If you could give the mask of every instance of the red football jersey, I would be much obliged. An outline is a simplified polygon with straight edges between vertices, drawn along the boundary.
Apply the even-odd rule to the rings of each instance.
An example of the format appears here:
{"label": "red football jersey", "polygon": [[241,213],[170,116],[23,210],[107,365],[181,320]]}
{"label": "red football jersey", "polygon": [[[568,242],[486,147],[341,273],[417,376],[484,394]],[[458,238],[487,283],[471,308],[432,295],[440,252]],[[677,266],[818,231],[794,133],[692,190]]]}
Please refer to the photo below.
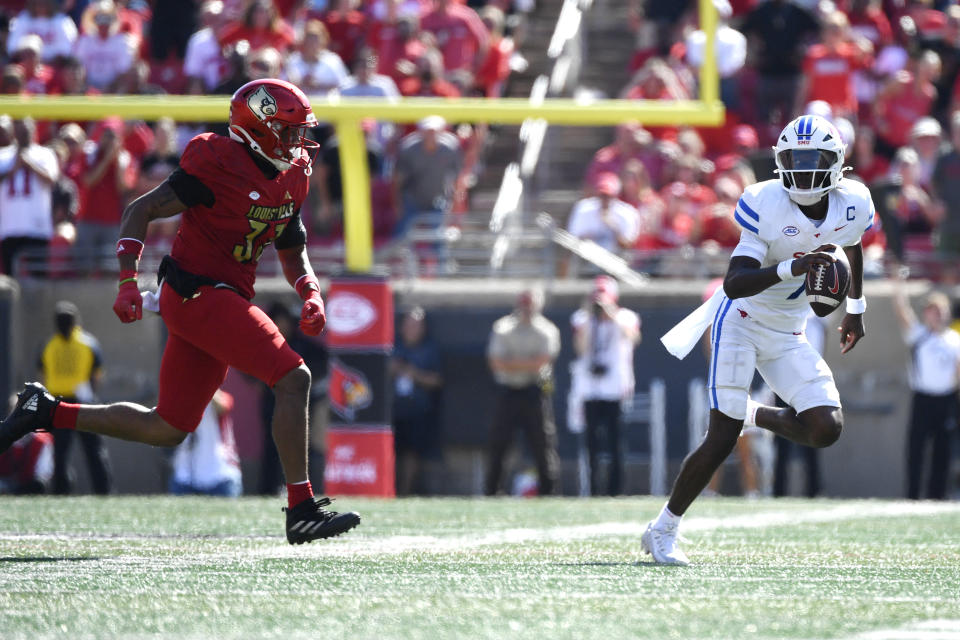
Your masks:
{"label": "red football jersey", "polygon": [[171,252],[178,266],[191,273],[208,277],[235,287],[246,298],[253,298],[256,267],[264,248],[280,235],[304,202],[308,189],[308,178],[301,168],[294,167],[280,173],[272,180],[266,178],[242,143],[211,133],[204,133],[193,138],[184,151],[180,161],[182,170],[198,179],[213,192],[216,201],[212,207],[195,205],[184,212]]}

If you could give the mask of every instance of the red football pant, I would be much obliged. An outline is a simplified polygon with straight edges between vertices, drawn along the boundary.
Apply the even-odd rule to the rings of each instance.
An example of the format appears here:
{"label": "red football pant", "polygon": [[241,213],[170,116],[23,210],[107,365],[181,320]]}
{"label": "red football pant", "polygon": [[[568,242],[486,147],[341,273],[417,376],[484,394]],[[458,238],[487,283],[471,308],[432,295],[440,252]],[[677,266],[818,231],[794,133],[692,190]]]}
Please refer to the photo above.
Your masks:
{"label": "red football pant", "polygon": [[191,432],[195,430],[207,405],[226,377],[227,368],[231,367],[257,378],[272,387],[288,372],[302,364],[302,358],[292,350],[271,319],[260,309],[230,289],[205,286],[199,289],[200,296],[185,300],[169,286],[163,285],[160,298],[160,310],[169,334],[161,363],[157,412],[169,424],[182,431]]}

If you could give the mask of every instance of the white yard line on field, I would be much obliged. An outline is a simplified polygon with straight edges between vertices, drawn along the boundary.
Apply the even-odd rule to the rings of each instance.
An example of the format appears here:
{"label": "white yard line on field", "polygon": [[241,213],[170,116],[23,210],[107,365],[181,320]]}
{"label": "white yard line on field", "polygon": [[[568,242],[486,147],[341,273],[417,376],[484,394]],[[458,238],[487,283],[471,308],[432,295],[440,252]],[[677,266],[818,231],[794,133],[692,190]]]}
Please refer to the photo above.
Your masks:
{"label": "white yard line on field", "polygon": [[[325,556],[370,556],[409,552],[446,553],[486,547],[544,542],[567,542],[604,538],[640,537],[646,526],[646,521],[606,522],[596,524],[492,530],[474,535],[459,534],[450,536],[420,535],[391,535],[380,537],[363,536],[363,527],[341,539],[308,547],[279,546],[244,548],[243,554],[278,556],[301,555],[307,550]],[[690,517],[681,524],[681,534],[724,529],[751,529],[793,525],[816,524],[877,517],[921,517],[960,512],[960,504],[925,502],[867,502],[860,501],[808,510],[775,510],[720,518]],[[0,534],[0,540],[49,540],[59,537],[56,533],[42,534]],[[128,536],[113,534],[64,534],[69,540],[121,540]],[[237,539],[262,541],[273,539],[267,536],[201,536],[197,538],[211,541]],[[165,538],[176,539],[176,534],[157,535],[139,534],[128,537],[139,539]],[[210,555],[201,551],[202,556]]]}
{"label": "white yard line on field", "polygon": [[884,629],[865,632],[854,636],[849,640],[956,640],[960,635],[960,620],[939,619],[917,622],[895,629]]}

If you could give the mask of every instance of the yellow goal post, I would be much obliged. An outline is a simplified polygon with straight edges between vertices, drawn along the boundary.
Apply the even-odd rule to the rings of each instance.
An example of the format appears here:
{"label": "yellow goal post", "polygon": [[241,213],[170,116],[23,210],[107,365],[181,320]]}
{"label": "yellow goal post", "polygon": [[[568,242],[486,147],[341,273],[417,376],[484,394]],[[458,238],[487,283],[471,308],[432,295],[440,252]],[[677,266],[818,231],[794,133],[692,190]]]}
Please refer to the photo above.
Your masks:
{"label": "yellow goal post", "polygon": [[[674,101],[613,99],[607,100],[546,99],[536,105],[526,98],[483,99],[406,98],[394,101],[331,97],[311,97],[311,103],[319,120],[333,123],[338,138],[343,180],[345,267],[352,272],[368,272],[373,268],[372,224],[369,177],[361,121],[368,118],[403,123],[413,123],[428,115],[440,115],[449,122],[473,122],[520,124],[531,118],[541,119],[553,125],[603,126],[635,121],[651,126],[667,125],[720,126],[724,119],[724,108],[719,99],[719,80],[715,57],[716,12],[711,0],[699,0],[700,25],[706,36],[705,54],[699,77],[699,99]],[[0,113],[14,118],[31,117],[38,120],[99,120],[109,116],[150,121],[167,116],[179,122],[222,122],[228,119],[229,101],[228,96],[12,96],[2,95],[0,99]]]}

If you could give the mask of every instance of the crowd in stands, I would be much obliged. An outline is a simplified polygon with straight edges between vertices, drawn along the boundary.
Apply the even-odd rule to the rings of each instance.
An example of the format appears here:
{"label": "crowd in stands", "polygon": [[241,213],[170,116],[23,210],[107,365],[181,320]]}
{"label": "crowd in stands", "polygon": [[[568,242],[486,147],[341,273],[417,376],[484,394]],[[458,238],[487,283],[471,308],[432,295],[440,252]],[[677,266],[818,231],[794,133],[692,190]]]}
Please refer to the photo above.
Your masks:
{"label": "crowd in stands", "polygon": [[[581,228],[584,206],[598,208],[594,218],[617,218],[619,246],[641,251],[688,246],[733,247],[740,233],[732,218],[733,206],[743,188],[754,181],[774,178],[771,147],[785,123],[804,113],[820,114],[835,124],[846,143],[847,175],[870,185],[881,221],[864,240],[868,258],[886,256],[926,267],[925,275],[956,281],[957,273],[949,266],[960,258],[960,190],[956,179],[960,164],[960,5],[944,0],[713,0],[720,18],[716,36],[717,62],[727,119],[720,128],[644,127],[637,123],[620,125],[612,144],[597,151],[585,174],[585,200],[578,203],[573,218]],[[668,0],[633,0],[630,15],[637,46],[628,66],[633,74],[620,96],[629,99],[671,100],[697,97],[698,72],[705,49],[705,33],[698,28],[697,3]],[[595,198],[610,198],[610,185],[619,183],[619,192],[613,196],[634,208],[627,221],[620,206],[615,217],[600,209]]]}
{"label": "crowd in stands", "polygon": [[[26,95],[176,94],[231,94],[249,80],[270,77],[286,78],[314,97],[336,92],[348,96],[390,99],[399,96],[501,96],[512,66],[523,63],[511,32],[522,33],[523,11],[530,11],[530,2],[503,0],[464,4],[451,0],[335,0],[328,2],[296,0],[19,0],[0,0],[0,56],[3,67],[0,93]],[[0,178],[11,196],[30,195],[30,183],[39,181],[54,194],[55,205],[38,214],[30,201],[19,208],[34,211],[29,224],[8,224],[17,207],[0,213],[0,238],[5,242],[4,271],[9,274],[19,249],[47,250],[50,245],[68,247],[85,256],[110,255],[124,204],[165,178],[190,138],[207,128],[226,135],[226,125],[194,126],[163,119],[154,123],[107,118],[99,122],[24,122],[31,139],[13,133],[21,126],[4,117],[0,122]],[[383,243],[424,217],[427,229],[435,228],[434,214],[464,212],[468,187],[473,183],[486,128],[463,125],[455,127],[433,117],[416,126],[401,127],[373,121],[363,123],[371,169],[375,238]],[[313,132],[322,145],[303,216],[315,243],[336,242],[342,235],[341,187],[337,136],[326,122]],[[150,243],[170,242],[177,220],[151,227]],[[409,173],[433,169],[445,177],[427,194],[424,179]],[[16,159],[27,155],[45,159],[31,164]]]}

